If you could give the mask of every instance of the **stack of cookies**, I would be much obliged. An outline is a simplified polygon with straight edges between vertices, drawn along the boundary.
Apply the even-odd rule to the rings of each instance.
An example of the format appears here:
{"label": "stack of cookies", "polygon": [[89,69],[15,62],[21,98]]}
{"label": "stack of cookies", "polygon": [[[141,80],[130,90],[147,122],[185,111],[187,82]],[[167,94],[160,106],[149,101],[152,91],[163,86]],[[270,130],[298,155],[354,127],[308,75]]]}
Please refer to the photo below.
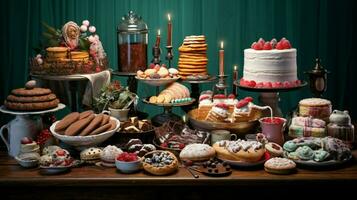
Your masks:
{"label": "stack of cookies", "polygon": [[10,110],[25,111],[32,111],[45,110],[57,107],[59,103],[59,101],[54,93],[50,89],[44,88],[35,87],[36,83],[35,81],[30,81],[26,83],[25,88],[20,88],[12,90],[10,94],[5,101],[5,107]]}
{"label": "stack of cookies", "polygon": [[205,38],[205,36],[201,35],[199,36],[186,36],[183,43],[179,48],[180,55],[179,58],[178,65],[179,75],[184,79],[188,77],[186,76],[193,75],[206,75],[207,73],[207,65],[208,61],[206,51],[207,53],[207,46]]}

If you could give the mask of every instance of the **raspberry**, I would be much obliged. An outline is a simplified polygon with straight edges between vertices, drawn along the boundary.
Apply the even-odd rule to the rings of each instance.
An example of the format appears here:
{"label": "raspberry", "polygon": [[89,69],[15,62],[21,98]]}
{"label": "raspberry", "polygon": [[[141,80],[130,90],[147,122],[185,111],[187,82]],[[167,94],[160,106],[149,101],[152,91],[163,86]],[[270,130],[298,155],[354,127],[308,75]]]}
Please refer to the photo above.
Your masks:
{"label": "raspberry", "polygon": [[261,45],[264,46],[265,42],[266,41],[262,38],[260,38],[257,43],[263,44]]}
{"label": "raspberry", "polygon": [[228,110],[229,107],[224,103],[219,103],[214,106],[227,110]]}
{"label": "raspberry", "polygon": [[272,83],[270,82],[264,82],[263,84],[264,88],[272,88]]}
{"label": "raspberry", "polygon": [[267,151],[266,151],[264,155],[265,160],[269,160],[271,157],[270,153]]}
{"label": "raspberry", "polygon": [[255,46],[257,42],[253,42],[251,46],[252,49],[254,49],[254,45]]}
{"label": "raspberry", "polygon": [[285,49],[284,48],[282,42],[282,41],[278,42],[276,45],[276,49],[281,50]]}
{"label": "raspberry", "polygon": [[241,108],[247,105],[249,102],[244,99],[240,101],[236,104],[236,106],[237,108]]}
{"label": "raspberry", "polygon": [[274,82],[273,84],[272,82],[272,87],[275,88],[279,88],[283,87],[283,83],[279,82]]}
{"label": "raspberry", "polygon": [[264,87],[263,82],[260,82],[256,84],[256,88],[263,88]]}
{"label": "raspberry", "polygon": [[287,88],[291,88],[292,86],[292,85],[289,81],[285,81],[283,84],[283,86]]}
{"label": "raspberry", "polygon": [[181,143],[179,145],[179,149],[183,149],[185,146],[185,144]]}
{"label": "raspberry", "polygon": [[217,94],[213,96],[213,98],[218,99],[224,99],[227,97],[223,94]]}
{"label": "raspberry", "polygon": [[245,81],[242,77],[242,80],[241,78],[239,83],[241,86],[245,86]]}
{"label": "raspberry", "polygon": [[255,87],[256,86],[256,82],[253,80],[249,81],[249,82],[248,86],[251,87]]}
{"label": "raspberry", "polygon": [[256,43],[253,47],[253,49],[258,50],[262,50],[263,48],[263,46],[264,44],[257,42],[259,43]]}
{"label": "raspberry", "polygon": [[229,94],[228,97],[228,99],[235,99],[235,95],[233,94]]}
{"label": "raspberry", "polygon": [[283,38],[282,37],[280,41],[283,41],[287,39],[284,37]]}
{"label": "raspberry", "polygon": [[253,100],[253,98],[251,97],[245,97],[244,99],[245,101],[252,102]]}
{"label": "raspberry", "polygon": [[150,69],[154,69],[155,65],[154,63],[150,63],[149,67]]}
{"label": "raspberry", "polygon": [[56,151],[56,154],[59,156],[64,156],[65,155],[65,151],[61,149],[60,149]]}
{"label": "raspberry", "polygon": [[275,48],[277,44],[277,41],[274,37],[270,42],[271,45],[273,49]]}
{"label": "raspberry", "polygon": [[286,49],[290,49],[291,48],[291,44],[290,44],[289,40],[283,40],[282,43],[283,48]]}
{"label": "raspberry", "polygon": [[266,42],[263,47],[263,50],[271,50],[272,48],[272,46],[270,42]]}
{"label": "raspberry", "polygon": [[96,72],[100,72],[101,70],[101,69],[98,65],[95,69]]}

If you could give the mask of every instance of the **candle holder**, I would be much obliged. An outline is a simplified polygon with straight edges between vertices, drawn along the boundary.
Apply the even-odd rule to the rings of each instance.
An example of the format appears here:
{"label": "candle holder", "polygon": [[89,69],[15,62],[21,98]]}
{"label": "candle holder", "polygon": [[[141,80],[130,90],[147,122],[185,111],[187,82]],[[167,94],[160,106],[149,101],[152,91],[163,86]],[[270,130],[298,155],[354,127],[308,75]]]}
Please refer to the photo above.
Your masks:
{"label": "candle holder", "polygon": [[151,62],[152,63],[156,65],[157,64],[161,65],[160,64],[161,62],[160,57],[161,53],[161,49],[157,46],[155,46],[152,48],[152,52],[153,58]]}
{"label": "candle holder", "polygon": [[220,93],[223,91],[224,91],[224,94],[227,95],[227,87],[228,87],[226,83],[226,78],[229,76],[225,75],[218,75],[219,79],[217,84],[215,86],[215,92],[214,92],[215,94]]}
{"label": "candle holder", "polygon": [[171,68],[171,62],[173,58],[172,50],[172,46],[166,46],[167,51],[166,60],[168,60],[168,68]]}

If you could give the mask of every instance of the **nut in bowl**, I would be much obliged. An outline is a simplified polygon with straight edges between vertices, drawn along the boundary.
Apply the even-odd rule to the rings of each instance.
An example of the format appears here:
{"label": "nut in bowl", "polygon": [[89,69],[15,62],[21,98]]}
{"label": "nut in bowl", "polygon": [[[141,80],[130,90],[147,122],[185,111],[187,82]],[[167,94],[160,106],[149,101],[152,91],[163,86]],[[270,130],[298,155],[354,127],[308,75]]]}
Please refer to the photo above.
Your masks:
{"label": "nut in bowl", "polygon": [[66,116],[61,120],[54,123],[50,128],[50,130],[54,137],[69,145],[76,147],[80,149],[97,145],[103,142],[112,136],[115,132],[120,126],[120,121],[113,117],[108,118],[103,116],[105,114],[93,114],[93,111],[84,111],[86,112],[78,113],[74,112]]}
{"label": "nut in bowl", "polygon": [[139,171],[142,167],[141,161],[135,153],[130,153],[124,152],[120,154],[119,154],[115,161],[115,164],[118,170],[123,173],[133,173]]}

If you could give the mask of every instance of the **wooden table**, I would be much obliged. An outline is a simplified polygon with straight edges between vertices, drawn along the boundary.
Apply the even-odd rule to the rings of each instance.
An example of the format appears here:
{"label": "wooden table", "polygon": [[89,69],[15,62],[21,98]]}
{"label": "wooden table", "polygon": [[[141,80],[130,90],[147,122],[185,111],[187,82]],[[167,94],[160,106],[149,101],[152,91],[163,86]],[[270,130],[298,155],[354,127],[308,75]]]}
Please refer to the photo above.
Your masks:
{"label": "wooden table", "polygon": [[[44,197],[54,199],[71,199],[75,198],[84,199],[112,199],[116,197],[133,199],[133,196],[141,199],[147,197],[181,199],[220,198],[223,194],[228,195],[238,195],[250,194],[269,196],[273,197],[278,193],[285,193],[298,192],[298,194],[315,192],[315,194],[328,195],[334,192],[345,192],[356,193],[357,185],[357,163],[355,160],[343,168],[326,171],[316,171],[303,169],[299,169],[296,174],[288,175],[275,175],[269,174],[261,169],[244,171],[240,170],[233,170],[232,176],[217,178],[208,177],[200,174],[200,178],[196,179],[184,168],[180,168],[178,172],[169,176],[152,176],[141,172],[134,174],[127,175],[118,173],[114,168],[103,168],[95,166],[89,166],[73,169],[68,173],[60,175],[46,176],[40,174],[38,169],[25,169],[16,164],[15,160],[7,156],[4,152],[0,152],[0,195],[6,199],[20,199]],[[354,157],[357,157],[357,151],[354,151]],[[35,196],[28,196],[29,192]],[[18,190],[21,185],[22,189]]]}

